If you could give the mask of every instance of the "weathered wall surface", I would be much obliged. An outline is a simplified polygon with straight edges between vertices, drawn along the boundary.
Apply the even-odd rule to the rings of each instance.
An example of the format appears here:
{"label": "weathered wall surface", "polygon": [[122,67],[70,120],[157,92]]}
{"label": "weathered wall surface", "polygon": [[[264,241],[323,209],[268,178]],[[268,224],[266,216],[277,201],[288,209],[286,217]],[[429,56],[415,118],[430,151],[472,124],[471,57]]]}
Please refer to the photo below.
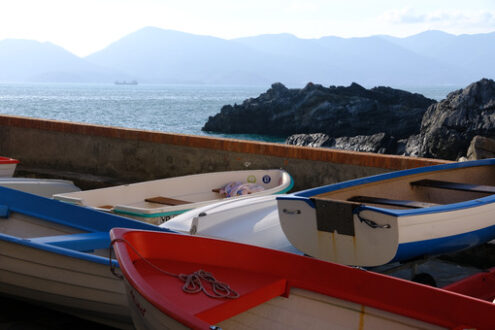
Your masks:
{"label": "weathered wall surface", "polygon": [[321,185],[389,171],[443,163],[447,161],[334,150],[319,148],[302,147],[279,144],[225,139],[137,130],[0,115],[0,155],[12,157],[21,160],[16,176],[58,177],[72,180],[83,189],[205,172],[248,169],[283,168],[293,176],[295,183],[294,191]]}

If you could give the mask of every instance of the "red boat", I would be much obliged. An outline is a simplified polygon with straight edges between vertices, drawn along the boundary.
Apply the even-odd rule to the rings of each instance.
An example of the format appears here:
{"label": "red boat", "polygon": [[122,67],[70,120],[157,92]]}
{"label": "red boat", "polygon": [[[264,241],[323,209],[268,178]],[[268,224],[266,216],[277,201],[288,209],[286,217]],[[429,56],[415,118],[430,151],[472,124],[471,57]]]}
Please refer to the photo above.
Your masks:
{"label": "red boat", "polygon": [[19,162],[20,161],[12,158],[0,156],[0,177],[12,177],[16,167]]}
{"label": "red boat", "polygon": [[495,267],[485,272],[478,273],[459,281],[444,287],[443,289],[477,298],[483,300],[495,303]]}
{"label": "red boat", "polygon": [[126,283],[126,291],[134,323],[137,329],[193,328],[198,329],[291,329],[409,329],[413,328],[430,329],[448,328],[461,329],[494,329],[495,304],[452,292],[368,271],[274,250],[231,242],[201,237],[117,228],[111,231],[112,242]]}

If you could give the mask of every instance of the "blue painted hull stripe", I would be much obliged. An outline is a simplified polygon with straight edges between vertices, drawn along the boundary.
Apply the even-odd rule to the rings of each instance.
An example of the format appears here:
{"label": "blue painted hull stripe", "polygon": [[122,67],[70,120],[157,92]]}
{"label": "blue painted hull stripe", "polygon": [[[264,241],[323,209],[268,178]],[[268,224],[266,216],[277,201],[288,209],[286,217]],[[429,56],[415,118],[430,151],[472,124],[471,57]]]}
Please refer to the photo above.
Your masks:
{"label": "blue painted hull stripe", "polygon": [[[103,257],[88,253],[78,251],[70,249],[59,247],[55,245],[46,244],[33,242],[28,239],[21,239],[17,237],[12,236],[3,234],[0,233],[0,240],[36,249],[45,251],[56,254],[87,261],[96,263],[101,264],[109,265],[109,257]],[[118,262],[113,259],[112,262],[115,266],[118,266]],[[108,246],[110,246],[110,237],[108,237]]]}
{"label": "blue painted hull stripe", "polygon": [[[85,207],[78,206],[3,187],[0,187],[0,205],[6,206],[9,212],[15,212],[57,224],[78,229],[89,233],[98,232],[109,232],[113,227],[118,227],[169,232],[173,231],[150,224],[108,213],[98,211]],[[25,239],[0,233],[0,240],[18,244],[47,251],[58,254],[102,264],[109,264],[108,258],[98,256],[50,244],[33,242],[28,239]],[[9,221],[9,218],[0,220],[1,221]],[[108,244],[111,242],[108,236]]]}
{"label": "blue painted hull stripe", "polygon": [[423,256],[429,256],[442,254],[460,250],[476,246],[491,240],[495,237],[495,225],[481,229],[457,235],[415,242],[403,243],[399,245],[397,252],[394,258],[391,262],[404,261]]}

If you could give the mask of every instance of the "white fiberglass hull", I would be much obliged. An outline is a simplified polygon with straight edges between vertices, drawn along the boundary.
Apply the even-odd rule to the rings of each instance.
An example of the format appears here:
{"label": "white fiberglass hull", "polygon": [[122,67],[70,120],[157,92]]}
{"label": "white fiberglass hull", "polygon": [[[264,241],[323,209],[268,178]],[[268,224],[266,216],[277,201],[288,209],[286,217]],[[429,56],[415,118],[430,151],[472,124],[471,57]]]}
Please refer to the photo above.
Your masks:
{"label": "white fiberglass hull", "polygon": [[124,329],[132,329],[132,322],[125,295],[123,281],[112,274],[110,264],[118,268],[117,260],[109,258],[110,237],[109,232],[113,227],[136,228],[157,231],[166,230],[145,223],[69,204],[0,186],[0,293],[75,315],[86,319]]}
{"label": "white fiberglass hull", "polygon": [[[282,170],[246,170],[244,171],[234,171],[207,173],[162,179],[119,186],[84,191],[72,193],[55,195],[54,198],[62,201],[94,208],[104,211],[110,211],[128,217],[155,224],[160,224],[183,212],[214,203],[226,199],[215,190],[229,183],[234,182],[242,182],[255,184],[260,186],[265,190],[252,193],[248,196],[261,196],[288,192],[293,186],[292,179],[288,173]],[[232,199],[245,198],[246,195],[227,198]],[[172,204],[167,204],[167,199],[173,199]],[[162,199],[163,203],[149,201]]]}
{"label": "white fiberglass hull", "polygon": [[123,283],[110,272],[108,264],[100,264],[21,245],[1,240],[0,245],[0,293],[27,300],[87,319],[119,328],[126,329],[132,329],[132,323],[126,301]]}
{"label": "white fiberglass hull", "polygon": [[55,194],[69,193],[74,192],[80,191],[81,190],[70,181],[54,179],[23,178],[15,178],[0,178],[0,186],[9,188],[45,197],[50,198]]}
{"label": "white fiberglass hull", "polygon": [[218,238],[258,246],[294,253],[301,254],[287,239],[280,226],[276,200],[274,195],[268,196],[254,197],[237,200],[233,200],[220,202],[192,210],[182,214],[161,225],[160,227],[187,234]]}
{"label": "white fiberglass hull", "polygon": [[[288,329],[303,329],[309,327],[316,330],[337,329],[381,329],[385,330],[440,329],[444,328],[399,315],[305,290],[299,289],[292,289],[288,298],[282,297],[277,297],[221,322],[217,326],[221,329],[234,329],[238,330],[261,329],[283,330]],[[178,329],[186,329],[188,328],[159,310],[151,304],[136,290],[126,282],[126,291],[133,320],[137,330]]]}
{"label": "white fiberglass hull", "polygon": [[281,226],[289,241],[298,249],[311,256],[324,260],[349,265],[370,267],[382,265],[393,262],[404,262],[418,258],[453,252],[475,246],[491,240],[495,237],[495,224],[493,216],[495,209],[495,159],[480,161],[448,164],[383,174],[311,189],[277,198]]}

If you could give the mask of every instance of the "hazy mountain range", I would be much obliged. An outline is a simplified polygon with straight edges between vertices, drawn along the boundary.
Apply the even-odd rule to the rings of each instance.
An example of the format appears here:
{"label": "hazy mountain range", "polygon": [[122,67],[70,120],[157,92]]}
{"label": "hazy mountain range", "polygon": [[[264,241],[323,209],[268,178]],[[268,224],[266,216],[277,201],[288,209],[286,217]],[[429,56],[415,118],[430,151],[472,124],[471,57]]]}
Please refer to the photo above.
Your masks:
{"label": "hazy mountain range", "polygon": [[359,38],[324,37],[317,39],[301,39],[289,34],[264,35],[228,40],[151,27],[147,27],[130,34],[89,56],[81,58],[53,44],[27,40],[8,39],[0,41],[0,82],[105,82],[112,83],[116,80],[137,80],[142,83],[182,83],[264,85],[279,81],[289,86],[300,87],[311,81],[327,85],[348,85],[353,81],[366,86],[387,85],[396,86],[433,85],[464,85],[482,78],[495,78],[495,33],[464,35],[457,36],[439,31],[429,31],[404,38],[399,38],[383,35]]}

